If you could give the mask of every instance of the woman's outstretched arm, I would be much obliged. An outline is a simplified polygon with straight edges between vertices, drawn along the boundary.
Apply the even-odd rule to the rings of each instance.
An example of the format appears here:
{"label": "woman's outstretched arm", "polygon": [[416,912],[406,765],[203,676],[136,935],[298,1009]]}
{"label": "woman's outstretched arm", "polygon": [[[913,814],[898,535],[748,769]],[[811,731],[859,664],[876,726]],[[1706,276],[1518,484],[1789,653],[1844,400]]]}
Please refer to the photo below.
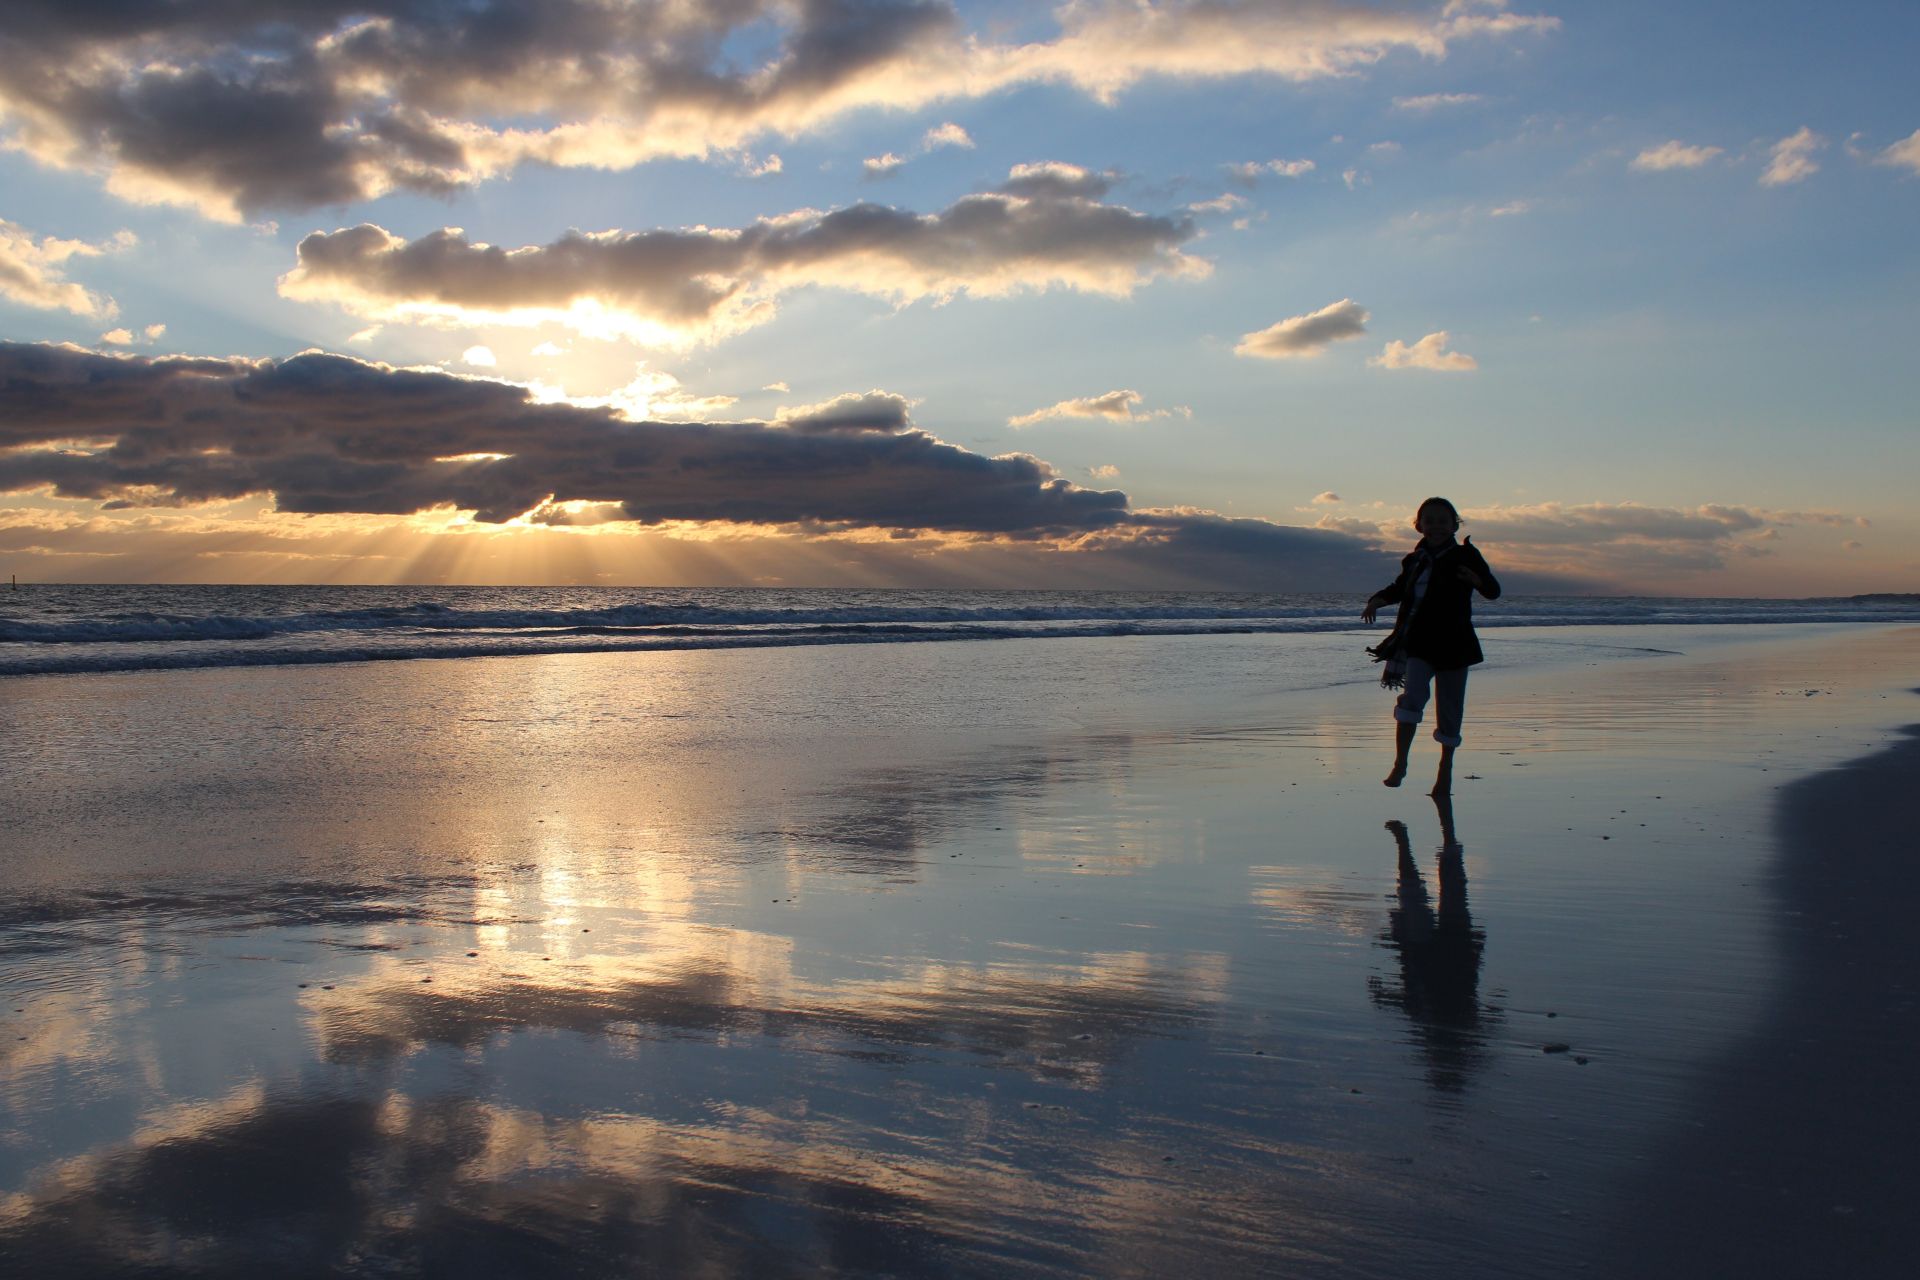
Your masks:
{"label": "woman's outstretched arm", "polygon": [[1362,613],[1362,622],[1368,624],[1372,623],[1380,607],[1398,603],[1404,595],[1403,578],[1396,578],[1396,580],[1376,592],[1367,601]]}
{"label": "woman's outstretched arm", "polygon": [[1469,563],[1460,567],[1460,577],[1485,598],[1491,601],[1500,597],[1502,588],[1483,556],[1468,540],[1463,549],[1469,553]]}

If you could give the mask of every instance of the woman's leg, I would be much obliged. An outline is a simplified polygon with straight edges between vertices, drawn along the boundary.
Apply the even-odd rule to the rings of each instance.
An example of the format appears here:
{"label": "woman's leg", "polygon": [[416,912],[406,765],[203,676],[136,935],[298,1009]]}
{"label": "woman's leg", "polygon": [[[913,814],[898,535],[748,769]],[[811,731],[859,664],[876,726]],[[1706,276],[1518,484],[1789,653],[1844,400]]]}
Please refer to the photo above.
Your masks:
{"label": "woman's leg", "polygon": [[1468,668],[1435,672],[1436,714],[1435,740],[1441,745],[1441,759],[1431,795],[1438,796],[1450,795],[1454,752],[1460,746]]}
{"label": "woman's leg", "polygon": [[1409,750],[1431,693],[1430,687],[1435,673],[1431,666],[1419,658],[1409,658],[1404,686],[1395,705],[1394,716],[1396,721],[1395,758],[1391,771],[1383,781],[1388,787],[1399,787],[1407,771]]}
{"label": "woman's leg", "polygon": [[1383,781],[1385,786],[1396,787],[1400,786],[1408,770],[1408,756],[1417,725],[1397,721],[1395,739],[1395,758],[1389,774]]}

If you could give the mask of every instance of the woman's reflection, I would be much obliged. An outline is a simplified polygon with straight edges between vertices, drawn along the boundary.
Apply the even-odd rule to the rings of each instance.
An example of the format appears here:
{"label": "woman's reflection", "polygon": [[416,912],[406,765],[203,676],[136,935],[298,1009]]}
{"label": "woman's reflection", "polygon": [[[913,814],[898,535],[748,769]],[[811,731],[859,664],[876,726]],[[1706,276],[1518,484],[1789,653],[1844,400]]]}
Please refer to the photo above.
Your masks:
{"label": "woman's reflection", "polygon": [[1396,844],[1398,869],[1395,904],[1389,911],[1389,929],[1379,940],[1397,953],[1400,971],[1398,984],[1376,976],[1368,980],[1373,1000],[1402,1010],[1412,1023],[1416,1041],[1426,1059],[1428,1080],[1434,1089],[1448,1093],[1461,1092],[1483,1042],[1478,983],[1485,941],[1484,932],[1473,927],[1468,905],[1463,850],[1455,832],[1451,800],[1445,795],[1434,797],[1443,837],[1438,859],[1439,903],[1436,911],[1413,854],[1407,826],[1396,819],[1385,823]]}

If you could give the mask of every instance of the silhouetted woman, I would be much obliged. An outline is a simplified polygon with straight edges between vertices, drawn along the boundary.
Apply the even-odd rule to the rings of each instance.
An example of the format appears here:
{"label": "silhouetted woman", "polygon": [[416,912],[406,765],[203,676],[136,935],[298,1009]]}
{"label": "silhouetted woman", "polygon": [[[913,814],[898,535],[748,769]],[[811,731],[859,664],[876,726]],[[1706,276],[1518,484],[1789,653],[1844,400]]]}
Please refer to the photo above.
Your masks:
{"label": "silhouetted woman", "polygon": [[1435,739],[1443,749],[1432,795],[1450,794],[1454,751],[1460,744],[1468,669],[1484,658],[1471,621],[1472,594],[1476,591],[1489,600],[1499,597],[1501,588],[1483,557],[1470,541],[1454,541],[1461,519],[1450,500],[1433,496],[1420,505],[1413,523],[1422,540],[1405,558],[1396,580],[1369,598],[1361,615],[1364,623],[1372,623],[1381,605],[1399,604],[1393,633],[1371,652],[1388,664],[1382,683],[1402,689],[1395,706],[1396,734],[1395,759],[1384,785],[1398,787],[1406,775],[1410,746],[1432,692],[1437,690]]}

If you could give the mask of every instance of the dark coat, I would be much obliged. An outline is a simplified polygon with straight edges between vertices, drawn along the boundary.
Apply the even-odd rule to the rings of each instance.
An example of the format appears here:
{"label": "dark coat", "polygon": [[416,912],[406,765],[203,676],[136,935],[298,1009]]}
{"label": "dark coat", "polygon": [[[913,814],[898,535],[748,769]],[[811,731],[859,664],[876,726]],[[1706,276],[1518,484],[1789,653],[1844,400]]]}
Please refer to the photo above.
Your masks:
{"label": "dark coat", "polygon": [[1421,606],[1409,625],[1408,614],[1412,601],[1408,587],[1423,556],[1420,546],[1403,558],[1400,576],[1375,596],[1383,604],[1399,603],[1394,633],[1406,636],[1406,654],[1425,661],[1436,670],[1452,670],[1482,663],[1484,656],[1471,622],[1473,588],[1457,576],[1458,567],[1472,568],[1482,579],[1481,594],[1490,600],[1499,598],[1501,588],[1482,555],[1469,540],[1443,548],[1429,571],[1430,577]]}

